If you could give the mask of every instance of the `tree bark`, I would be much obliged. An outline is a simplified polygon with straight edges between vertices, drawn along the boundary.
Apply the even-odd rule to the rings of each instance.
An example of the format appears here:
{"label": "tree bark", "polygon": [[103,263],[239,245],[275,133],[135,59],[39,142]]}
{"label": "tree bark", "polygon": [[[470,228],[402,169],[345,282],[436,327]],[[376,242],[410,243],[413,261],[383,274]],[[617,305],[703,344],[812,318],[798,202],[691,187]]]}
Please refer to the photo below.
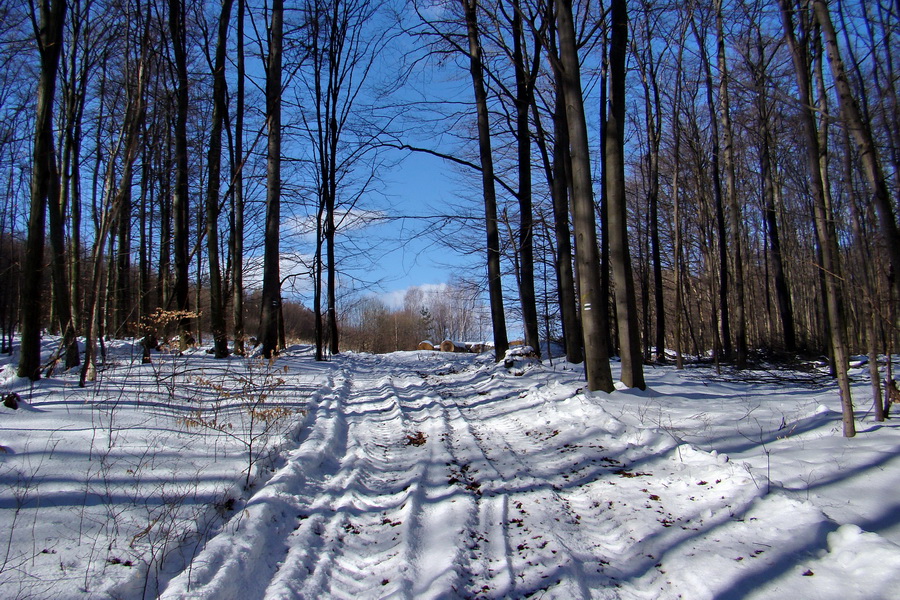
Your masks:
{"label": "tree bark", "polygon": [[761,35],[757,32],[757,62],[751,66],[754,74],[754,81],[756,105],[756,115],[760,144],[759,148],[760,176],[763,188],[764,212],[772,264],[776,302],[783,338],[784,349],[788,352],[794,352],[797,346],[792,302],[785,270],[780,237],[776,201],[775,178],[771,154],[773,143],[770,125],[771,118],[767,93],[767,84],[764,51]]}
{"label": "tree bark", "polygon": [[280,286],[279,246],[280,224],[281,168],[281,111],[283,20],[284,0],[273,0],[271,11],[271,24],[269,32],[269,53],[266,68],[266,103],[268,144],[267,149],[267,183],[263,281],[260,340],[262,344],[262,353],[265,358],[272,359],[277,351],[278,341],[278,319],[281,301]]}
{"label": "tree bark", "polygon": [[556,72],[557,90],[554,117],[555,136],[554,140],[552,193],[555,234],[557,245],[556,267],[558,282],[560,310],[562,318],[567,360],[572,363],[582,363],[584,358],[582,327],[577,310],[577,300],[574,275],[572,268],[572,255],[571,234],[569,224],[569,184],[571,169],[571,163],[565,103],[561,89],[560,73]]}
{"label": "tree bark", "polygon": [[59,175],[56,168],[53,134],[53,106],[66,10],[66,0],[42,0],[39,7],[40,15],[40,27],[34,32],[40,56],[40,71],[37,95],[37,116],[35,122],[35,135],[31,184],[31,201],[21,287],[21,342],[18,375],[36,380],[40,377],[41,326],[42,311],[41,292],[44,252],[46,213],[50,194],[55,194],[54,203],[59,204]]}
{"label": "tree bark", "polygon": [[715,0],[717,49],[717,59],[720,79],[719,90],[722,132],[724,145],[723,152],[729,220],[733,260],[733,276],[736,283],[734,293],[736,300],[734,311],[736,354],[736,366],[740,369],[746,367],[748,349],[745,307],[743,260],[741,246],[741,212],[736,189],[736,173],[733,138],[733,129],[730,111],[730,102],[728,86],[728,71],[725,52],[725,41],[723,27],[722,0]]}
{"label": "tree bark", "polygon": [[[175,185],[172,206],[174,225],[173,237],[175,272],[174,294],[177,309],[186,313],[190,311],[189,287],[189,177],[187,131],[187,122],[189,106],[186,37],[185,10],[182,0],[168,0],[169,10],[169,25],[172,42],[177,83],[176,94],[176,107],[174,134]],[[184,315],[179,321],[179,350],[184,351],[187,347],[191,337],[191,319]]]}
{"label": "tree bark", "polygon": [[559,64],[565,103],[571,154],[572,174],[572,202],[573,208],[577,273],[580,294],[585,356],[585,368],[589,390],[611,392],[614,388],[609,362],[608,345],[609,336],[607,314],[608,299],[599,294],[601,288],[588,137],[585,116],[571,0],[556,0],[560,55]]}
{"label": "tree bark", "polygon": [[514,0],[512,20],[513,52],[516,86],[515,106],[516,110],[516,130],[518,169],[519,239],[519,257],[520,267],[519,290],[525,333],[525,343],[539,355],[541,352],[534,280],[534,262],[531,153],[531,137],[529,123],[529,113],[537,70],[529,71],[524,54],[524,38],[520,1]]}
{"label": "tree bark", "polygon": [[653,30],[650,24],[652,7],[645,4],[644,28],[646,39],[640,61],[645,98],[645,116],[648,145],[647,163],[648,171],[648,185],[647,189],[649,234],[652,265],[655,323],[654,334],[655,360],[660,363],[665,362],[665,310],[658,214],[659,208],[660,170],[660,148],[662,132],[661,107],[661,98],[657,73],[658,66],[654,58],[652,38]]}
{"label": "tree bark", "polygon": [[462,0],[465,16],[469,48],[470,70],[475,97],[480,156],[485,212],[487,244],[488,287],[492,320],[495,358],[498,362],[503,359],[508,348],[508,343],[502,294],[500,255],[500,243],[495,185],[488,110],[482,59],[482,49],[480,45],[477,14],[478,8],[478,0]]}
{"label": "tree bark", "polygon": [[218,222],[220,209],[221,160],[222,148],[222,132],[227,113],[227,82],[225,76],[225,66],[229,23],[233,0],[223,0],[218,23],[218,31],[213,74],[213,112],[207,164],[208,172],[206,203],[206,237],[209,268],[210,324],[213,336],[214,354],[215,358],[224,358],[228,356],[228,350],[225,317],[225,300],[223,291],[219,255],[219,243]]}
{"label": "tree bark", "polygon": [[245,0],[237,0],[237,24],[236,105],[234,143],[235,165],[232,177],[233,197],[232,256],[233,319],[234,353],[238,355],[244,355],[244,319],[243,252],[244,218],[243,176],[244,160],[243,137],[245,101],[244,24]]}
{"label": "tree bark", "polygon": [[794,27],[794,10],[788,0],[780,0],[785,36],[791,51],[801,102],[801,114],[807,145],[807,158],[816,227],[822,258],[821,269],[825,279],[825,299],[827,315],[831,332],[831,341],[842,404],[844,437],[853,437],[855,433],[852,400],[847,372],[848,358],[838,276],[840,276],[836,236],[832,217],[827,211],[824,185],[821,176],[818,132],[812,106],[812,90],[807,33],[801,21],[801,39],[797,38]]}
{"label": "tree bark", "polygon": [[115,161],[119,152],[114,150],[109,156],[104,185],[105,207],[99,217],[92,255],[91,285],[86,305],[87,320],[85,327],[85,358],[80,375],[80,386],[84,387],[88,380],[94,380],[96,375],[97,339],[103,335],[102,315],[108,312],[103,309],[104,275],[107,279],[112,269],[103,267],[105,249],[113,227],[118,220],[125,196],[130,193],[133,168],[141,149],[141,135],[145,114],[146,55],[142,57],[137,66],[134,84],[130,92],[120,143],[122,159],[120,184],[115,185]]}
{"label": "tree bark", "polygon": [[626,52],[628,40],[628,25],[627,4],[625,0],[613,0],[611,7],[612,28],[610,42],[610,106],[607,117],[604,149],[606,156],[607,176],[606,181],[609,206],[610,260],[614,278],[621,361],[621,381],[628,387],[645,388],[638,316],[627,230],[627,209],[625,187],[624,154]]}
{"label": "tree bark", "polygon": [[692,24],[700,53],[700,58],[705,75],[707,107],[710,116],[711,134],[711,165],[716,227],[716,235],[718,242],[718,298],[719,330],[717,335],[722,348],[716,347],[716,364],[722,359],[731,360],[732,352],[728,291],[729,287],[728,273],[727,232],[721,178],[719,132],[713,95],[713,83],[710,59],[707,54],[705,41],[692,17]]}

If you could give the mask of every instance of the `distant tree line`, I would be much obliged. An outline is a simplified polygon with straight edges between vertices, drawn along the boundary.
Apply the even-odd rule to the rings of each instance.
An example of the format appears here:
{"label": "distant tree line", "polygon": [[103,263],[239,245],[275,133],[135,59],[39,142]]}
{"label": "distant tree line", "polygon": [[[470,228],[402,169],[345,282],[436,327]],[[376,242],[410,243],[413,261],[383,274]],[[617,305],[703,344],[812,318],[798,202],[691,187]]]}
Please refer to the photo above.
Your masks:
{"label": "distant tree line", "polygon": [[[525,342],[540,352],[542,339],[559,338],[571,362],[585,362],[589,389],[612,391],[609,356],[621,356],[623,383],[642,388],[644,362],[665,362],[670,348],[679,367],[687,354],[744,369],[756,349],[827,354],[845,404],[845,434],[854,434],[847,364],[852,352],[869,354],[877,418],[883,414],[877,354],[893,351],[898,338],[900,141],[898,87],[900,8],[895,1],[799,0],[584,1],[558,0],[308,0],[293,4],[241,0],[11,0],[0,5],[0,316],[4,350],[11,350],[14,329],[21,337],[20,376],[40,376],[40,332],[46,328],[63,336],[57,359],[91,378],[98,338],[139,333],[138,323],[157,308],[178,311],[181,344],[209,332],[216,356],[245,352],[245,340],[254,333],[269,357],[285,344],[283,287],[298,274],[280,271],[286,252],[298,253],[311,285],[313,335],[319,360],[340,351],[342,328],[358,338],[363,321],[390,329],[371,299],[355,305],[341,294],[346,259],[368,254],[341,241],[370,203],[398,151],[438,155],[460,172],[466,201],[435,219],[449,245],[479,258],[479,282],[489,301],[490,329],[498,359],[508,346],[508,322],[522,323]],[[300,220],[314,241],[292,238]],[[410,306],[408,332],[424,323]],[[400,313],[395,316],[395,346],[400,347]],[[77,337],[87,340],[83,359],[78,353]]]}
{"label": "distant tree line", "polygon": [[481,291],[461,281],[435,286],[411,287],[406,292],[401,306],[390,306],[377,296],[365,296],[342,309],[342,339],[345,346],[354,350],[377,353],[417,349],[421,342],[426,341],[437,347],[445,340],[480,344],[490,339],[489,313],[481,298]]}

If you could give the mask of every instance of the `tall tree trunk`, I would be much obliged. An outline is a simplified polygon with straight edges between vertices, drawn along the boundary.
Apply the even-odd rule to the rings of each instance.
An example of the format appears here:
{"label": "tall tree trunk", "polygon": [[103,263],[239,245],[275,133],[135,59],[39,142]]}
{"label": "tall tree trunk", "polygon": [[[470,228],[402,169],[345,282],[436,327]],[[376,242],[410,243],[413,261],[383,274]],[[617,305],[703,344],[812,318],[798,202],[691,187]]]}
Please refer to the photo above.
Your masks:
{"label": "tall tree trunk", "polygon": [[529,112],[535,79],[536,71],[529,71],[524,54],[524,36],[520,1],[514,0],[512,20],[513,52],[516,86],[516,96],[515,100],[516,118],[517,156],[518,161],[519,247],[520,268],[519,287],[520,297],[525,333],[525,343],[539,355],[541,353],[534,281],[534,267],[531,153],[531,139],[529,123]]}
{"label": "tall tree trunk", "polygon": [[187,122],[189,105],[186,38],[185,9],[182,0],[168,0],[169,10],[169,25],[172,42],[177,82],[176,97],[176,109],[174,133],[175,165],[175,186],[172,205],[174,224],[173,238],[175,271],[175,298],[177,310],[184,311],[185,315],[179,320],[179,348],[182,352],[187,348],[191,335],[191,320],[186,313],[190,311],[189,286],[189,204]]}
{"label": "tall tree trunk", "polygon": [[574,276],[572,268],[572,255],[571,236],[569,224],[569,183],[571,171],[571,163],[565,102],[561,88],[560,72],[556,71],[557,90],[554,115],[554,137],[552,194],[555,231],[557,246],[556,268],[558,280],[560,310],[562,314],[563,332],[565,339],[567,360],[572,363],[581,363],[584,359],[582,328],[577,309],[577,301]]}
{"label": "tall tree trunk", "polygon": [[[647,155],[648,177],[648,186],[647,191],[649,236],[652,265],[655,323],[654,339],[655,353],[655,361],[665,362],[665,311],[658,213],[660,178],[659,158],[662,130],[661,107],[661,98],[657,74],[658,67],[653,54],[653,29],[650,23],[652,6],[644,4],[644,16],[645,45],[640,60],[645,99],[645,116],[648,145]],[[649,331],[647,333],[649,345]]]}
{"label": "tall tree trunk", "polygon": [[245,0],[237,0],[237,24],[236,105],[234,142],[235,168],[232,177],[233,192],[232,261],[233,317],[234,353],[238,355],[244,355],[244,325],[243,246],[244,224],[243,169],[245,160],[243,153],[244,104],[245,100],[244,25]]}
{"label": "tall tree trunk", "polygon": [[487,101],[477,17],[478,5],[477,0],[461,0],[464,8],[469,48],[470,70],[475,97],[485,211],[487,246],[488,287],[492,320],[495,357],[498,361],[503,359],[508,348],[508,343],[502,294],[500,255],[500,243],[494,175]]}
{"label": "tall tree trunk", "polygon": [[39,7],[40,15],[40,26],[34,32],[40,56],[40,73],[37,94],[37,116],[35,122],[35,135],[31,184],[31,200],[21,290],[21,343],[18,376],[36,379],[40,377],[41,321],[42,311],[41,292],[44,250],[46,214],[49,194],[55,194],[54,203],[59,204],[59,175],[56,168],[53,135],[53,105],[66,11],[66,0],[42,0]]}
{"label": "tall tree trunk", "polygon": [[227,113],[227,84],[225,76],[225,65],[230,17],[233,0],[223,0],[219,19],[213,78],[213,113],[208,155],[208,173],[206,205],[206,237],[209,268],[210,323],[212,332],[215,358],[225,358],[228,354],[227,336],[225,318],[225,300],[223,290],[219,256],[219,242],[218,223],[220,208],[221,163],[222,147],[222,132]]}
{"label": "tall tree trunk", "polygon": [[607,169],[606,185],[609,204],[610,260],[614,278],[621,363],[621,380],[628,387],[645,388],[638,316],[627,230],[627,209],[625,187],[624,156],[625,102],[625,66],[628,37],[628,25],[627,6],[625,0],[613,0],[611,7],[612,26],[610,44],[610,108],[608,112],[604,145]]}
{"label": "tall tree trunk", "polygon": [[128,320],[133,304],[131,292],[131,230],[132,196],[131,190],[133,181],[133,176],[131,181],[123,182],[124,193],[116,224],[117,248],[115,259],[114,310],[114,318],[112,330],[115,336],[128,335]]}
{"label": "tall tree trunk", "polygon": [[[326,327],[328,334],[328,345],[330,354],[335,355],[339,353],[339,335],[336,308],[336,277],[337,269],[335,249],[335,243],[336,225],[335,221],[336,171],[336,165],[329,170],[329,192],[326,197],[326,205],[324,229],[326,246],[327,271],[326,275],[327,297]],[[336,149],[333,145],[330,156],[333,160]]]}
{"label": "tall tree trunk", "polygon": [[721,152],[719,142],[719,132],[715,104],[713,98],[713,83],[711,63],[706,50],[706,41],[692,17],[692,25],[700,53],[700,58],[705,75],[707,107],[710,117],[711,131],[710,135],[712,148],[711,155],[711,166],[718,246],[718,300],[719,330],[717,336],[722,348],[716,347],[716,365],[723,358],[730,361],[732,354],[732,347],[730,326],[727,239],[726,223],[721,178]]}
{"label": "tall tree trunk", "polygon": [[[70,218],[70,233],[68,245],[68,274],[70,310],[71,318],[75,331],[79,331],[81,323],[80,311],[81,291],[80,285],[81,245],[81,149],[82,124],[86,95],[88,58],[83,53],[79,54],[78,50],[82,32],[89,15],[89,10],[82,14],[80,0],[75,0],[71,5],[71,10],[75,17],[72,22],[72,31],[69,48],[67,76],[64,104],[65,110],[62,185],[63,207],[68,206]],[[79,362],[77,350],[74,357],[66,356],[66,367],[76,366]],[[74,361],[74,365],[69,365],[69,359]]]}
{"label": "tall tree trunk", "polygon": [[266,97],[268,142],[267,149],[267,174],[266,219],[264,250],[264,264],[260,336],[263,356],[270,359],[276,354],[278,341],[278,319],[281,301],[279,255],[281,175],[281,110],[283,19],[284,0],[273,0],[271,11],[271,25],[269,31],[269,52],[266,68]]}
{"label": "tall tree trunk", "polygon": [[601,287],[596,229],[588,139],[571,0],[556,0],[557,14],[557,25],[560,47],[559,65],[565,102],[571,154],[572,176],[572,204],[573,208],[577,273],[580,294],[585,356],[585,367],[589,390],[611,392],[614,388],[609,362],[608,347],[609,334],[607,313],[608,299],[600,294]]}
{"label": "tall tree trunk", "polygon": [[723,154],[726,183],[726,195],[728,207],[733,263],[736,302],[734,308],[736,355],[736,366],[743,369],[746,365],[748,350],[746,322],[743,262],[741,246],[741,212],[737,195],[732,120],[731,122],[728,82],[729,77],[725,52],[725,40],[723,27],[722,0],[715,0],[717,49],[717,59],[720,79],[719,90],[722,132],[724,145]]}
{"label": "tall tree trunk", "polygon": [[49,216],[49,232],[51,251],[51,270],[54,311],[59,329],[64,334],[59,351],[65,354],[65,366],[67,370],[79,364],[79,356],[75,325],[72,314],[71,289],[69,283],[67,248],[65,236],[65,203],[60,175],[57,169],[55,160],[52,160],[47,173],[47,200]]}
{"label": "tall tree trunk", "polygon": [[860,303],[863,323],[861,328],[867,351],[870,380],[873,396],[873,405],[876,422],[883,422],[885,417],[878,361],[878,352],[876,334],[878,311],[875,306],[876,276],[870,243],[865,236],[859,207],[860,201],[853,188],[853,162],[849,132],[844,128],[844,178],[850,189],[849,205],[851,218],[851,226],[854,238],[852,247],[855,260],[851,278],[851,286],[858,282],[863,289],[869,290],[864,302]]}
{"label": "tall tree trunk", "polygon": [[675,316],[674,337],[677,369],[684,369],[682,336],[683,324],[683,227],[681,212],[680,177],[681,169],[681,139],[682,135],[681,116],[681,99],[684,76],[683,65],[684,42],[686,35],[686,24],[682,24],[679,33],[678,48],[676,61],[675,84],[672,109],[673,131],[673,178],[672,183],[674,246],[674,258]]}
{"label": "tall tree trunk", "polygon": [[[159,215],[160,225],[159,240],[160,238],[157,281],[158,291],[158,304],[166,310],[171,309],[172,295],[171,277],[172,231],[171,169],[172,164],[170,143],[165,143],[163,151],[160,152],[160,162],[158,166],[159,186]],[[171,133],[170,128],[166,126],[166,141],[171,141]]]}
{"label": "tall tree trunk", "polygon": [[[551,63],[556,84],[554,99],[553,128],[553,155],[551,160],[547,145],[548,137],[542,125],[541,116],[534,93],[531,97],[532,110],[536,131],[536,142],[540,151],[552,202],[556,247],[554,268],[557,284],[557,301],[560,311],[563,337],[567,361],[576,364],[583,361],[582,334],[577,311],[577,304],[572,263],[571,235],[569,225],[569,205],[568,198],[570,166],[568,135],[564,101],[558,64],[558,53],[556,48],[553,3],[544,8],[548,31],[548,44],[546,50],[552,57]],[[550,300],[548,295],[545,299],[545,316]],[[552,247],[553,240],[547,230],[548,244]],[[548,320],[546,336],[550,337]]]}
{"label": "tall tree trunk", "polygon": [[[104,185],[104,201],[106,205],[100,213],[92,255],[91,285],[86,305],[87,322],[85,328],[85,358],[80,375],[80,384],[83,388],[88,380],[94,380],[96,373],[97,339],[103,335],[102,315],[109,312],[104,307],[103,290],[112,270],[103,266],[107,244],[112,245],[112,228],[117,222],[126,195],[130,193],[133,168],[139,154],[145,112],[146,56],[143,55],[137,66],[134,84],[128,91],[128,103],[119,146],[122,158],[121,177],[117,187],[114,182],[116,170],[114,164],[120,152],[118,148],[109,155]],[[148,48],[145,42],[142,48]],[[106,303],[110,300],[107,294]]]}
{"label": "tall tree trunk", "polygon": [[816,226],[822,257],[821,268],[825,278],[825,295],[826,307],[831,333],[831,340],[842,405],[844,437],[853,437],[855,433],[852,400],[847,372],[848,360],[839,281],[840,272],[836,237],[832,216],[828,213],[819,160],[820,156],[818,133],[812,107],[812,91],[807,32],[801,17],[801,38],[797,38],[794,28],[794,11],[788,0],[780,0],[785,36],[791,51],[801,102],[801,114],[807,145],[807,157]]}
{"label": "tall tree trunk", "polygon": [[68,286],[67,297],[69,304],[67,316],[64,309],[56,311],[62,313],[61,321],[68,318],[67,323],[59,323],[64,333],[65,365],[66,370],[79,365],[80,361],[77,342],[75,336],[79,329],[80,297],[81,209],[80,175],[81,159],[81,134],[87,82],[86,69],[87,59],[78,53],[78,45],[81,37],[84,15],[79,14],[81,3],[77,0],[72,5],[71,11],[77,18],[72,21],[72,32],[67,60],[68,64],[68,78],[64,85],[65,92],[64,103],[63,151],[60,214],[62,220],[68,207],[71,225],[65,267],[65,275]]}

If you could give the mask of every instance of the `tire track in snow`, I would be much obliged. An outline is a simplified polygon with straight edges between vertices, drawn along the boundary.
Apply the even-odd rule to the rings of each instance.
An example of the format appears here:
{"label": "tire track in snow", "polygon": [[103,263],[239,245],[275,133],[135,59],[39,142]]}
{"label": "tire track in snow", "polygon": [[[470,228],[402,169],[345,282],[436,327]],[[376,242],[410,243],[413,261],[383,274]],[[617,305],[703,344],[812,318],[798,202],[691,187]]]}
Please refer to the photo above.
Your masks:
{"label": "tire track in snow", "polygon": [[[697,474],[672,460],[677,453],[661,433],[636,446],[631,441],[633,434],[614,421],[605,425],[610,429],[580,421],[578,417],[603,417],[604,413],[587,399],[556,398],[545,407],[539,406],[546,394],[537,387],[520,392],[518,402],[508,394],[495,399],[485,390],[494,384],[476,383],[469,386],[458,386],[446,403],[454,406],[469,427],[484,456],[499,473],[497,493],[508,494],[514,518],[508,520],[515,562],[516,588],[506,596],[516,597],[540,592],[556,598],[681,598],[682,591],[665,572],[661,557],[682,544],[729,521],[732,508],[752,499],[743,494],[727,497],[725,489],[716,489],[719,480],[699,488]],[[697,510],[677,516],[665,510],[665,500],[678,494],[697,501]],[[710,465],[710,457],[704,453],[700,471],[730,479],[720,466]],[[714,518],[706,517],[707,525],[695,521],[701,513],[700,504],[713,507]],[[609,489],[616,498],[616,503],[605,501]],[[647,480],[642,479],[645,469],[657,475]],[[550,586],[540,580],[550,575]],[[736,484],[725,482],[727,490]],[[466,399],[457,404],[455,397]]]}
{"label": "tire track in snow", "polygon": [[[445,596],[458,579],[456,549],[462,545],[447,523],[466,516],[465,503],[446,502],[447,486],[444,480],[446,451],[439,442],[439,406],[412,377],[385,377],[381,359],[357,357],[364,367],[347,374],[349,384],[342,408],[347,427],[346,451],[340,459],[340,466],[315,494],[299,499],[308,506],[289,542],[291,550],[266,591],[267,598],[344,598],[398,596],[413,598]],[[427,441],[420,446],[410,443],[420,431]]]}
{"label": "tire track in snow", "polygon": [[[617,461],[597,463],[604,450],[590,440],[598,437],[621,453],[626,446],[600,427],[574,427],[560,409],[549,409],[539,386],[510,395],[506,375],[491,366],[445,376],[418,376],[410,367],[379,357],[353,356],[339,372],[341,358],[332,363],[330,380],[313,403],[300,446],[288,456],[286,465],[252,499],[232,535],[214,539],[192,567],[195,598],[447,598],[515,598],[544,593],[553,598],[639,598],[647,582],[618,591],[614,577],[622,561],[638,561],[642,568],[651,562],[635,553],[640,534],[628,539],[630,513],[598,501],[597,488],[610,480]],[[635,487],[641,483],[625,479],[614,482]],[[229,588],[239,591],[231,596],[219,591]],[[649,567],[650,584],[659,579]]]}
{"label": "tire track in snow", "polygon": [[403,502],[402,481],[392,473],[388,453],[390,447],[399,441],[397,429],[402,430],[402,417],[388,386],[382,385],[373,377],[363,377],[348,371],[346,375],[348,383],[342,405],[342,414],[347,430],[347,443],[334,472],[324,475],[317,489],[303,496],[296,529],[290,540],[291,549],[283,566],[268,588],[266,597],[277,598],[302,597],[354,597],[368,590],[378,589],[381,583],[373,580],[378,574],[378,564],[390,559],[392,543],[382,544],[382,531],[398,521],[390,516],[397,509],[388,504]]}
{"label": "tire track in snow", "polygon": [[290,550],[288,539],[292,531],[289,519],[298,512],[303,490],[316,487],[315,478],[310,476],[314,472],[322,473],[334,469],[334,455],[343,453],[346,445],[346,427],[342,420],[340,402],[347,380],[328,372],[327,382],[314,393],[309,404],[309,413],[297,448],[288,454],[286,464],[275,473],[248,502],[244,509],[234,516],[192,561],[182,573],[170,581],[160,598],[214,598],[218,600],[246,600],[264,597],[266,585],[276,573]]}
{"label": "tire track in snow", "polygon": [[441,398],[447,421],[455,423],[459,439],[470,440],[470,464],[480,467],[472,471],[482,474],[480,487],[484,506],[479,525],[484,544],[482,561],[487,564],[502,564],[499,572],[489,567],[484,575],[489,583],[477,586],[482,579],[472,581],[472,593],[479,597],[522,597],[548,591],[561,598],[591,598],[591,593],[585,583],[583,556],[587,553],[578,544],[579,535],[567,535],[575,532],[561,531],[565,524],[556,519],[554,508],[545,508],[544,502],[548,501],[565,510],[565,502],[546,479],[534,474],[534,468],[509,443],[505,430],[520,426],[507,416],[503,418],[499,426],[492,426],[489,432],[476,425],[456,402],[455,397],[479,398],[476,388],[479,382],[474,382]]}
{"label": "tire track in snow", "polygon": [[[670,587],[660,596],[660,574],[653,569],[655,558],[642,552],[641,538],[632,531],[632,510],[604,500],[603,486],[617,486],[617,497],[624,489],[632,491],[634,505],[648,497],[648,491],[641,488],[640,471],[627,470],[628,446],[601,428],[590,427],[580,436],[570,435],[565,418],[530,424],[534,429],[527,428],[507,404],[505,413],[492,414],[482,408],[461,409],[475,432],[488,428],[493,432],[499,432],[506,455],[519,467],[512,472],[525,487],[533,486],[533,491],[521,495],[514,504],[520,514],[523,527],[533,532],[521,555],[527,568],[535,564],[552,566],[551,572],[558,583],[546,589],[555,597],[610,598],[636,597],[679,597],[679,591]],[[628,590],[622,589],[617,564],[646,568],[647,580],[629,583]],[[641,458],[649,458],[654,471],[664,459],[655,455],[655,448],[640,450]],[[549,539],[553,541],[547,547],[553,556],[548,560],[545,550],[538,547]],[[532,394],[524,392],[520,396],[526,404]],[[561,552],[552,551],[555,545]]]}

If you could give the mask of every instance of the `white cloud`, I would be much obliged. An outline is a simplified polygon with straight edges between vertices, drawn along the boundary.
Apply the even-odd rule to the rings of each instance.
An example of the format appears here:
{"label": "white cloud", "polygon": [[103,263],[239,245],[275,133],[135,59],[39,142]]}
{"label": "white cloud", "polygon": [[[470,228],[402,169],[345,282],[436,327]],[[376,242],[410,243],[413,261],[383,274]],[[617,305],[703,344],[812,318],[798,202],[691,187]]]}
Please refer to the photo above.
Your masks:
{"label": "white cloud", "polygon": [[443,283],[433,284],[429,283],[386,292],[379,294],[372,294],[390,308],[395,309],[403,308],[407,294],[412,290],[416,290],[422,293],[423,299],[423,304],[428,304],[429,296],[445,293],[448,288],[448,283]]}

